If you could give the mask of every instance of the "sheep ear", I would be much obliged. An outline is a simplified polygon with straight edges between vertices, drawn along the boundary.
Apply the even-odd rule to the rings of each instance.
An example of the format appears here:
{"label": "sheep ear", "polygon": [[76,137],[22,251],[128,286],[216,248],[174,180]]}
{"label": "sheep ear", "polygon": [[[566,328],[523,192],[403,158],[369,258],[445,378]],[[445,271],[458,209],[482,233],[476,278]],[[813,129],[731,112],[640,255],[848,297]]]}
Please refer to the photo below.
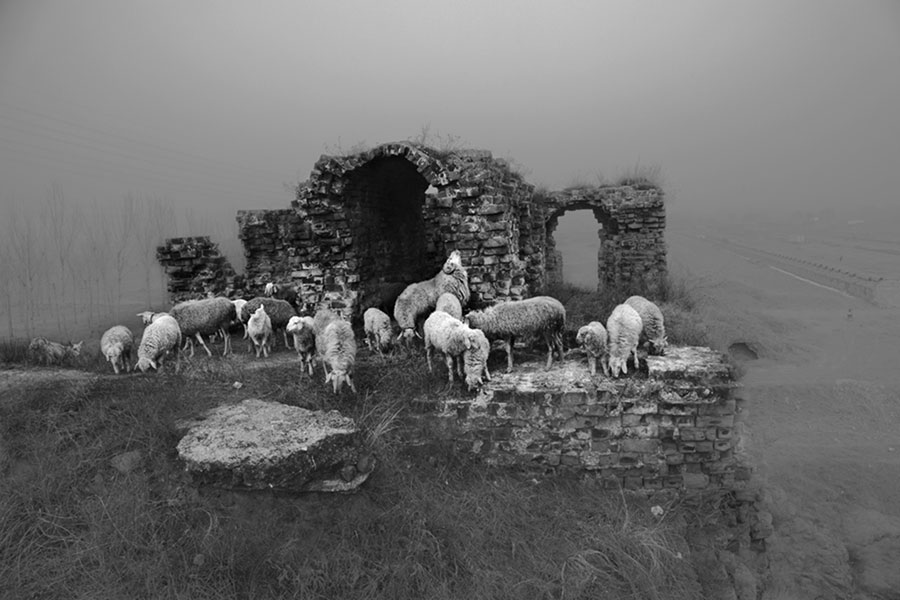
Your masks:
{"label": "sheep ear", "polygon": [[149,360],[150,364],[153,368],[158,370],[158,366],[156,361],[152,359]]}

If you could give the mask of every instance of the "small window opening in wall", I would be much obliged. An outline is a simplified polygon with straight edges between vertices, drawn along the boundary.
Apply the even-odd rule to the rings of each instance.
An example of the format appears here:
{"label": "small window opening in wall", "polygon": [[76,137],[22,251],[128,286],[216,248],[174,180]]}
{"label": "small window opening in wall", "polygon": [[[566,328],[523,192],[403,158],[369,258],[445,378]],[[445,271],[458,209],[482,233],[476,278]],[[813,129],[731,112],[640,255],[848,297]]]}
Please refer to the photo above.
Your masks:
{"label": "small window opening in wall", "polygon": [[562,278],[564,283],[593,290],[598,287],[598,262],[601,245],[600,238],[602,226],[598,221],[592,210],[581,209],[567,212],[559,217],[554,236],[556,247],[562,258]]}

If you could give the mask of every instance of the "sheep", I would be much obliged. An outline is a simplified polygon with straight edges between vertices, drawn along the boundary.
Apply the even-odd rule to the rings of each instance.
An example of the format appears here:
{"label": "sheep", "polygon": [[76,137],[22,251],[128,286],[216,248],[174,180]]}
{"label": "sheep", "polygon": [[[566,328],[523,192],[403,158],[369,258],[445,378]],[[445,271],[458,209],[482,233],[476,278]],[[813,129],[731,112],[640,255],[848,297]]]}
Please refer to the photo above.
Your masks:
{"label": "sheep", "polygon": [[271,320],[266,311],[264,305],[259,305],[249,319],[247,324],[249,335],[251,342],[256,348],[256,357],[259,358],[261,351],[265,358],[269,356],[269,347],[272,335],[272,327]]}
{"label": "sheep", "polygon": [[400,339],[409,344],[415,334],[416,318],[434,308],[441,294],[448,292],[456,296],[463,306],[468,302],[470,295],[467,272],[462,265],[459,252],[454,250],[446,260],[440,272],[430,279],[408,285],[398,297],[394,306],[394,316],[401,330]]}
{"label": "sheep", "polygon": [[596,375],[596,362],[599,357],[603,374],[609,377],[608,354],[608,338],[607,331],[601,322],[593,321],[583,326],[577,331],[576,341],[583,349],[588,358],[589,369],[592,377]]}
{"label": "sheep", "polygon": [[32,361],[37,362],[42,362],[47,366],[54,364],[61,364],[66,361],[75,358],[79,356],[83,345],[83,340],[75,344],[69,343],[63,344],[51,341],[44,337],[40,336],[32,339],[27,350],[27,354]]}
{"label": "sheep", "polygon": [[313,376],[313,365],[315,349],[315,338],[314,321],[312,317],[306,316],[302,317],[298,316],[294,316],[289,320],[286,331],[292,335],[294,342],[294,347],[298,354],[301,360],[301,366],[306,364],[309,375]]}
{"label": "sheep", "polygon": [[261,305],[265,306],[265,311],[270,319],[273,332],[278,330],[282,331],[285,343],[285,347],[290,347],[288,341],[286,329],[287,324],[292,316],[297,316],[296,310],[289,302],[280,299],[267,297],[255,297],[246,303],[242,308],[241,317],[241,322],[247,322],[251,316],[257,309]]}
{"label": "sheep", "polygon": [[634,365],[636,371],[639,365],[638,358],[638,344],[643,325],[640,314],[631,306],[627,304],[621,304],[615,307],[608,319],[606,327],[608,335],[609,367],[612,377],[618,377],[620,373],[627,374],[627,361],[630,355],[634,354]]}
{"label": "sheep", "polygon": [[560,361],[562,361],[563,353],[562,333],[565,325],[566,313],[564,306],[556,299],[548,296],[538,296],[524,300],[503,302],[481,311],[471,311],[465,317],[471,327],[482,330],[488,339],[503,339],[507,354],[507,372],[511,372],[513,367],[513,355],[512,351],[516,337],[532,334],[542,334],[548,348],[547,369],[551,368],[554,348],[558,351]]}
{"label": "sheep", "polygon": [[212,353],[203,340],[203,335],[211,335],[222,330],[224,339],[223,357],[230,348],[230,336],[227,332],[227,328],[236,316],[234,305],[229,298],[220,297],[179,302],[168,312],[178,322],[183,337],[190,343],[191,357],[195,354],[191,337],[195,337],[208,355],[212,357]]}
{"label": "sheep", "polygon": [[491,377],[487,365],[487,361],[490,350],[490,343],[484,333],[478,329],[472,329],[475,335],[476,347],[465,350],[462,357],[461,366],[463,366],[467,385],[470,391],[482,385],[484,380],[490,381]]}
{"label": "sheep", "polygon": [[462,356],[465,351],[479,349],[479,341],[474,330],[458,319],[442,311],[433,311],[426,320],[424,326],[424,342],[429,372],[433,371],[431,359],[432,347],[444,354],[448,370],[448,380],[452,383],[454,379],[455,364],[459,365],[462,360]]}
{"label": "sheep", "polygon": [[366,337],[366,342],[370,351],[377,351],[381,354],[390,349],[392,344],[393,332],[390,317],[380,309],[372,307],[366,310],[363,315],[364,323],[364,330]]}
{"label": "sheep", "polygon": [[133,334],[129,328],[121,325],[110,327],[101,337],[100,344],[101,351],[106,360],[112,364],[115,373],[119,374],[121,366],[127,372],[131,370],[131,356],[134,340]]}
{"label": "sheep", "polygon": [[[325,383],[331,382],[335,394],[339,393],[344,383],[348,384],[353,393],[357,393],[352,377],[357,348],[353,331],[349,322],[339,318],[329,322],[322,332],[321,337],[322,345],[317,344],[317,351],[321,354],[323,367],[326,373]],[[331,372],[329,373],[326,365],[331,367]]]}
{"label": "sheep", "polygon": [[264,292],[265,297],[270,297],[286,301],[296,308],[297,305],[298,295],[295,289],[291,287],[283,287],[270,281],[265,287]]}
{"label": "sheep", "polygon": [[160,315],[150,323],[144,329],[137,353],[138,360],[134,368],[146,372],[148,368],[160,370],[164,359],[170,352],[176,354],[176,373],[180,359],[179,349],[182,341],[182,334],[177,320],[170,315]]}
{"label": "sheep", "polygon": [[462,307],[460,301],[453,293],[445,292],[439,296],[435,306],[435,311],[442,311],[462,321]]}
{"label": "sheep", "polygon": [[647,347],[648,354],[655,355],[663,355],[667,348],[667,340],[662,312],[656,304],[641,296],[635,295],[628,298],[625,303],[635,309],[641,317],[643,325],[639,344]]}
{"label": "sheep", "polygon": [[144,311],[135,315],[140,317],[144,325],[148,325],[155,320],[160,317],[170,315],[166,312]]}
{"label": "sheep", "polygon": [[246,324],[241,318],[243,306],[247,304],[247,300],[243,299],[233,299],[231,301],[234,306],[235,310],[235,318],[232,324],[241,324],[243,328],[244,332],[243,339],[248,339]]}

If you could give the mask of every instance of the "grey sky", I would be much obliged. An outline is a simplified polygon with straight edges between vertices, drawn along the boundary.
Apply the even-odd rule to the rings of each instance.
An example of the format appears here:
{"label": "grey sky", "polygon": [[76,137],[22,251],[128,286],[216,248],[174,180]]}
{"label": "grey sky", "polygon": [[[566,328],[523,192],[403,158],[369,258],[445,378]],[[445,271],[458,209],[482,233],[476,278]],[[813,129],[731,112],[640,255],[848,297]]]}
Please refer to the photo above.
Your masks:
{"label": "grey sky", "polygon": [[747,1],[495,2],[473,1],[243,2],[164,0],[0,0],[0,200],[43,198],[53,181],[59,183],[70,201],[115,201],[130,192],[168,197],[182,205],[232,217],[237,208],[285,207],[291,198],[283,185],[305,179],[319,154],[363,141],[373,144],[415,136],[423,126],[516,161],[529,170],[528,181],[555,189],[577,181],[593,182],[598,171],[612,178],[636,163],[661,165],[674,210],[711,206],[734,208],[834,205],[860,200],[885,205],[900,201],[900,3],[868,1]]}

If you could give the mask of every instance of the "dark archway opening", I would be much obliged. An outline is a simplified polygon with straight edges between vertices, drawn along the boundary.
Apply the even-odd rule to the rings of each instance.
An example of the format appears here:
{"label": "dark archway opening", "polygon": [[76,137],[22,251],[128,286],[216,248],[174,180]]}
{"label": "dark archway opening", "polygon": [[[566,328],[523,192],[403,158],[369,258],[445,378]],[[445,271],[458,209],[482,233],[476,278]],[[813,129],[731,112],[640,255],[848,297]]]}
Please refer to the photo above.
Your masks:
{"label": "dark archway opening", "polygon": [[396,297],[407,283],[420,280],[431,276],[426,254],[427,244],[423,209],[428,183],[410,162],[400,156],[374,159],[351,173],[344,193],[344,197],[358,265],[360,295],[357,304],[361,312],[372,305],[389,311]]}
{"label": "dark archway opening", "polygon": [[592,209],[583,208],[564,211],[548,220],[548,249],[553,255],[547,270],[553,270],[550,280],[556,283],[561,283],[585,289],[597,290],[602,278],[599,275],[599,266],[602,262],[603,240],[606,232],[603,223]]}

